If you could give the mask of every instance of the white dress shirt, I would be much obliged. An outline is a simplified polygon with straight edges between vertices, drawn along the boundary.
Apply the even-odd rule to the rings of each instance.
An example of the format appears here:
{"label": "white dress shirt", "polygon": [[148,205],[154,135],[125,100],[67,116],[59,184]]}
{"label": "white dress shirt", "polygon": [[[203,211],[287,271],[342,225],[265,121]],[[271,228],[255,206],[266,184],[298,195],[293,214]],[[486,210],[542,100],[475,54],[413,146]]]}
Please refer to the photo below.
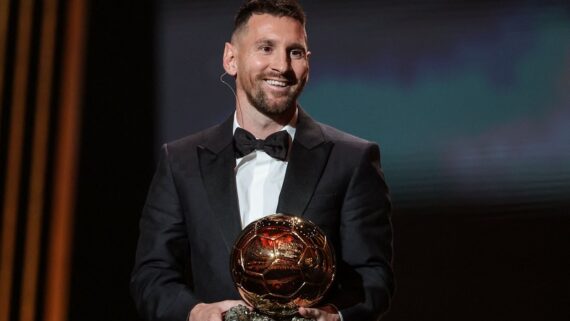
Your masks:
{"label": "white dress shirt", "polygon": [[[289,156],[285,162],[271,157],[262,150],[256,150],[251,153],[240,158],[236,159],[235,173],[242,229],[250,223],[267,215],[276,213],[277,206],[287,167]],[[287,131],[293,141],[296,131],[297,111],[290,123],[281,129]],[[240,126],[235,113],[234,115],[233,132]]]}

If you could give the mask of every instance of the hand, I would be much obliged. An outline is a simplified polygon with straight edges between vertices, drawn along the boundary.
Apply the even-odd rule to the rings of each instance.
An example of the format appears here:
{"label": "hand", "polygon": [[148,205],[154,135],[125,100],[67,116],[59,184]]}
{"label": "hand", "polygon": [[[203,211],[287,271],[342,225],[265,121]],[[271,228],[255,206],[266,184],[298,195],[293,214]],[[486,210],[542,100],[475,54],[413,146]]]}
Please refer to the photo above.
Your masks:
{"label": "hand", "polygon": [[305,318],[312,318],[318,321],[339,321],[341,320],[337,310],[333,307],[329,305],[321,307],[313,308],[302,308],[304,307],[299,308],[299,314]]}
{"label": "hand", "polygon": [[245,302],[241,300],[227,300],[208,304],[204,303],[200,303],[195,306],[191,311],[189,317],[189,321],[222,321],[222,314],[227,311],[231,308],[238,305],[242,305],[247,306]]}

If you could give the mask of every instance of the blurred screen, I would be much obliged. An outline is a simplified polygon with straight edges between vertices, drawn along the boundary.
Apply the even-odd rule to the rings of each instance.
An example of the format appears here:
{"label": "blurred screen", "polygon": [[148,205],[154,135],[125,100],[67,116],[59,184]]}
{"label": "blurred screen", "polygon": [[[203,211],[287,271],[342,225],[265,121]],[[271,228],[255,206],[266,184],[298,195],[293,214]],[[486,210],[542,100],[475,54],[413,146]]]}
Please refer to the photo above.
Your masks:
{"label": "blurred screen", "polygon": [[[469,212],[471,205],[488,206],[500,212],[518,212],[567,204],[570,188],[570,7],[566,1],[302,1],[308,17],[309,46],[312,53],[310,79],[300,100],[302,107],[316,119],[358,136],[377,142],[381,146],[383,167],[396,208],[462,205],[457,212]],[[157,141],[163,143],[203,129],[225,119],[234,109],[234,94],[219,80],[223,70],[221,62],[224,43],[229,39],[238,2],[228,5],[227,1],[170,1],[161,2],[158,22],[158,100],[159,112]],[[223,79],[233,86],[233,79],[227,76]]]}

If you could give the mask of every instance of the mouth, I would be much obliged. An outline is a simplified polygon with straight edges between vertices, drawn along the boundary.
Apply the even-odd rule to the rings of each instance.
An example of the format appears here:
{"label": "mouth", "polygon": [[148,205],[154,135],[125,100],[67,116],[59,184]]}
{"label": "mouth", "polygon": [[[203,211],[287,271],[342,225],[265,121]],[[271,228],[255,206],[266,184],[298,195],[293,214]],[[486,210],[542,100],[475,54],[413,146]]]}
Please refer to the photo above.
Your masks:
{"label": "mouth", "polygon": [[278,80],[272,79],[265,79],[264,81],[268,84],[273,87],[281,88],[285,88],[291,85],[289,81]]}

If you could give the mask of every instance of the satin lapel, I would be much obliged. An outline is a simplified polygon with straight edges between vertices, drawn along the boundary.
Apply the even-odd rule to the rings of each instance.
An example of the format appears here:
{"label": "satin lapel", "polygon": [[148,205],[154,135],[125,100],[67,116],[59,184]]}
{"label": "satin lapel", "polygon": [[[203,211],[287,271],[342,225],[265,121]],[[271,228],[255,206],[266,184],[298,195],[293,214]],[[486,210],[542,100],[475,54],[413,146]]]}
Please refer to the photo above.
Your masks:
{"label": "satin lapel", "polygon": [[288,166],[278,203],[277,212],[302,216],[313,194],[328,160],[329,155],[333,144],[326,141],[320,128],[303,110],[299,109],[299,115],[296,134],[292,147]]}
{"label": "satin lapel", "polygon": [[202,178],[208,195],[208,199],[217,223],[221,230],[222,236],[229,252],[231,251],[234,242],[241,230],[241,226],[234,170],[235,166],[235,160],[231,134],[232,122],[225,121],[217,130],[212,133],[208,133],[208,141],[198,148],[198,154]]}

